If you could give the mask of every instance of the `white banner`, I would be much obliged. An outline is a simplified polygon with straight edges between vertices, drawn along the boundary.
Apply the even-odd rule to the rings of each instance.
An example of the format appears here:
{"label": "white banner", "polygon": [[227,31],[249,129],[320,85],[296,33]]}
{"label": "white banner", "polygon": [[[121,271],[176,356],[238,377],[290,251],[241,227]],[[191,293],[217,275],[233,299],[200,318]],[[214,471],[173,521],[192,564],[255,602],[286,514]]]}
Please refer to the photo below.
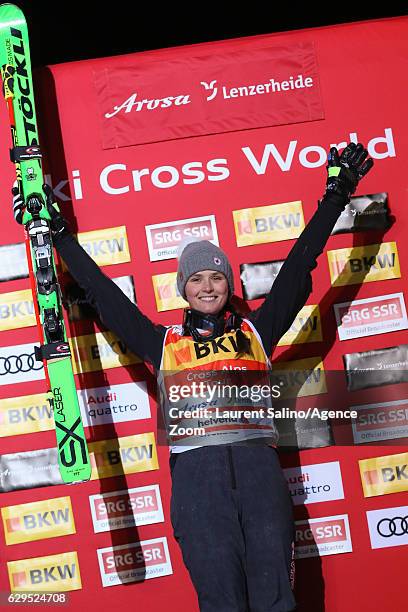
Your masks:
{"label": "white banner", "polygon": [[43,362],[35,360],[34,351],[34,344],[38,345],[40,343],[30,343],[12,346],[0,347],[0,385],[12,385],[16,383],[25,382],[36,380],[40,380],[45,378]]}
{"label": "white banner", "polygon": [[394,401],[354,406],[349,409],[357,411],[357,418],[352,420],[352,426],[354,442],[358,444],[390,439],[395,439],[408,437],[408,398]]}
{"label": "white banner", "polygon": [[395,293],[369,298],[336,304],[334,306],[335,313],[339,337],[340,340],[347,340],[353,338],[362,337],[406,329],[408,328],[408,322],[403,293]]}
{"label": "white banner", "polygon": [[16,243],[18,244],[4,245],[0,247],[0,281],[5,281],[28,277],[29,273],[25,243]]}
{"label": "white banner", "polygon": [[370,534],[371,546],[374,549],[404,545],[408,545],[408,506],[403,506],[369,511],[367,511],[367,520]]}
{"label": "white banner", "polygon": [[214,214],[206,216],[156,224],[146,226],[145,228],[150,258],[150,261],[160,261],[168,259],[177,258],[179,249],[185,244],[197,240],[207,240],[218,246],[219,244],[217,231]]}
{"label": "white banner", "polygon": [[114,491],[109,493],[93,495],[89,497],[92,519],[95,533],[130,527],[132,528],[137,526],[163,522],[164,518],[159,486],[158,484],[151,485],[120,491]]}
{"label": "white banner", "polygon": [[350,532],[348,514],[304,520],[295,522],[295,558],[302,558],[328,555],[352,552],[352,545]]}
{"label": "white banner", "polygon": [[315,464],[283,469],[289,487],[293,502],[296,505],[314,503],[332,500],[344,499],[344,495],[340,465],[338,461]]}
{"label": "white banner", "polygon": [[118,585],[125,583],[142,581],[148,579],[169,575],[173,573],[166,536],[154,539],[131,543],[119,546],[97,549],[98,560],[103,587]]}
{"label": "white banner", "polygon": [[102,387],[78,390],[78,397],[84,426],[90,426],[144,419],[151,417],[149,401],[147,391],[147,386],[145,380],[136,382],[114,385],[107,387]]}

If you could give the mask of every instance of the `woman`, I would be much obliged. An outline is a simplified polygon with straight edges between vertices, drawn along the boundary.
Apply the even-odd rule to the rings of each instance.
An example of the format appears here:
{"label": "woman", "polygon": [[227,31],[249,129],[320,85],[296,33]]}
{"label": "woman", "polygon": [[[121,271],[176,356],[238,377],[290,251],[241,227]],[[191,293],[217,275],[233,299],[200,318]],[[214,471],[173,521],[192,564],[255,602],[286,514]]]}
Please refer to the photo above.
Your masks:
{"label": "woman", "polygon": [[[45,187],[55,245],[76,281],[85,289],[87,298],[97,309],[102,321],[125,342],[129,349],[154,366],[160,383],[161,399],[168,420],[171,403],[168,392],[173,383],[207,379],[219,380],[221,373],[237,371],[267,372],[270,368],[269,355],[305,303],[312,289],[311,273],[337,220],[360,180],[374,165],[363,145],[350,143],[339,156],[336,148],[331,149],[328,158],[326,192],[314,215],[294,245],[263,304],[244,319],[234,312],[230,302],[234,289],[231,266],[224,252],[206,240],[185,246],[179,261],[177,279],[178,291],[189,303],[182,325],[167,327],[153,324],[98,267],[71,235],[53,200],[51,190]],[[201,612],[291,611],[295,606],[293,591],[293,524],[291,500],[276,451],[277,435],[272,419],[259,418],[220,420],[204,417],[203,433],[172,437],[170,464],[172,475],[171,518],[176,538],[197,593]],[[13,190],[15,218],[21,221],[23,203],[17,192]],[[193,397],[186,405],[197,405],[197,397]],[[225,399],[218,397],[215,404],[219,407]]]}

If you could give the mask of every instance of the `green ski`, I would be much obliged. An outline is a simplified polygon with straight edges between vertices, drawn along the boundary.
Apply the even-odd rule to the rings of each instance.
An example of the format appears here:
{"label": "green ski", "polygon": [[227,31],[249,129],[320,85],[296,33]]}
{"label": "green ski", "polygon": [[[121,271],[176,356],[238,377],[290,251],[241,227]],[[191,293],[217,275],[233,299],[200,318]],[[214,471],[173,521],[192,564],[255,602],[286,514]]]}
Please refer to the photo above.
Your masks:
{"label": "green ski", "polygon": [[4,4],[0,6],[0,66],[3,83],[3,93],[8,109],[12,138],[11,160],[15,165],[18,186],[25,208],[22,221],[24,225],[33,297],[42,346],[36,348],[36,359],[43,362],[49,389],[48,398],[54,413],[60,473],[65,484],[90,480],[91,469],[75,384],[70,348],[67,339],[61,304],[61,296],[55,268],[51,231],[49,224],[50,216],[46,206],[46,195],[43,189],[44,181],[36,117],[27,26],[24,14],[16,5]]}

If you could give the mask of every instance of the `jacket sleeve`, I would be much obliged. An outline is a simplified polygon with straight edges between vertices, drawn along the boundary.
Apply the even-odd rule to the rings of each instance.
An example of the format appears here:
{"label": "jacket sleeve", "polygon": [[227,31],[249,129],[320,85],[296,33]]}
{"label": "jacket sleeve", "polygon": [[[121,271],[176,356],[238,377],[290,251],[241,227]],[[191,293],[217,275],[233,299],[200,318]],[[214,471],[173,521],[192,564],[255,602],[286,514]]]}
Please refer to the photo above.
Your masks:
{"label": "jacket sleeve", "polygon": [[335,194],[325,196],[319,203],[318,208],[289,253],[269,293],[260,307],[251,313],[248,318],[252,321],[260,336],[267,354],[271,353],[272,349],[289,328],[297,314],[306,302],[312,290],[312,283],[311,272],[317,265],[317,257],[321,254],[335,224],[347,201]]}
{"label": "jacket sleeve", "polygon": [[69,232],[54,238],[54,244],[67,266],[72,276],[85,291],[87,299],[96,309],[102,322],[122,340],[128,348],[143,360],[151,363],[157,370],[160,366],[163,342],[166,330],[164,326],[153,324],[149,318],[142,314],[139,308],[134,304],[130,300],[112,280],[105,275]]}

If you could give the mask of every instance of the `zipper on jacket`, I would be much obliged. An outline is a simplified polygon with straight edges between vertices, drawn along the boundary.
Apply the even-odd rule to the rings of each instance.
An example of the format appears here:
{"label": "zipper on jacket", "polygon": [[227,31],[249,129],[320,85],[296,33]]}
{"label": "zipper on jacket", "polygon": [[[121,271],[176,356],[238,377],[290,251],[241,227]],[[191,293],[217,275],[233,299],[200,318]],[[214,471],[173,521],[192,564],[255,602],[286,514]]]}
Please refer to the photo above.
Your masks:
{"label": "zipper on jacket", "polygon": [[236,480],[232,454],[232,448],[229,444],[227,447],[228,459],[230,469],[231,481],[231,485],[232,489],[236,489]]}

